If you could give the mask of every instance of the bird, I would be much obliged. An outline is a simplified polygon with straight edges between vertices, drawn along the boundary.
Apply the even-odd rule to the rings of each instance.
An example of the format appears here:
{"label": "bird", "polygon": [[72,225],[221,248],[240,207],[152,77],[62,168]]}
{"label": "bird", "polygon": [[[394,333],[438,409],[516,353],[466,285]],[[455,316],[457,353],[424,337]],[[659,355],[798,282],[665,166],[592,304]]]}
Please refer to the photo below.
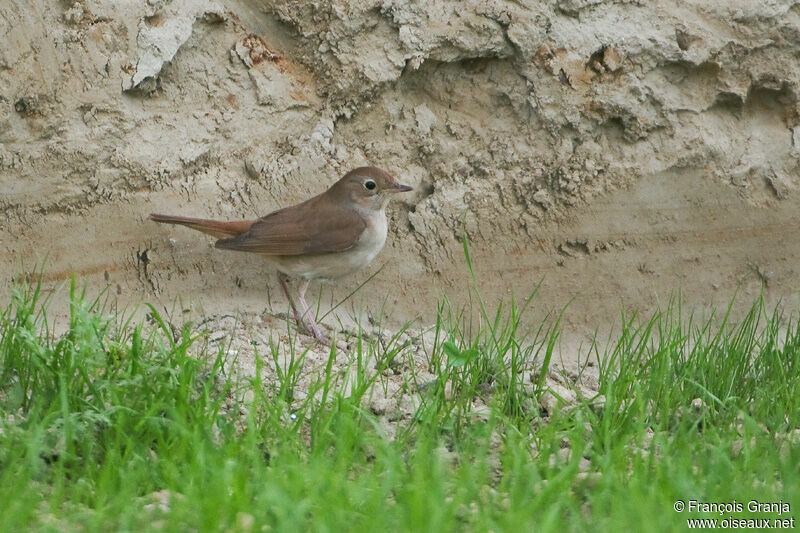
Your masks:
{"label": "bird", "polygon": [[[366,166],[349,171],[324,192],[301,203],[272,212],[255,220],[223,221],[151,213],[148,218],[154,222],[186,226],[216,238],[215,249],[254,253],[262,256],[275,266],[280,285],[290,305],[298,328],[321,343],[329,345],[330,341],[322,332],[304,298],[310,282],[317,280],[334,280],[355,272],[369,265],[383,248],[387,238],[388,226],[385,210],[391,198],[397,193],[412,191],[412,187],[398,183],[392,175],[378,167]],[[297,294],[300,310],[296,306],[290,290],[291,277],[299,279]]]}

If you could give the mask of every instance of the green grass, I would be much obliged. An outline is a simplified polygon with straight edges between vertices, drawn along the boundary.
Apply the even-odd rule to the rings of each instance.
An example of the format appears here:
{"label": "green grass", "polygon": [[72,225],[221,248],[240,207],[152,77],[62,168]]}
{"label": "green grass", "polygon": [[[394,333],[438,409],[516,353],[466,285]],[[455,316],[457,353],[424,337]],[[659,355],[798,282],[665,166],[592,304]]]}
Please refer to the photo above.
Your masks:
{"label": "green grass", "polygon": [[[394,335],[385,348],[361,339],[351,355],[331,351],[328,366],[315,377],[305,401],[295,399],[304,352],[299,346],[287,362],[275,351],[257,355],[258,364],[271,357],[279,369],[274,380],[235,381],[224,373],[225,351],[201,350],[203,333],[188,325],[174,329],[153,307],[143,323],[105,313],[100,301],[90,301],[72,282],[68,331],[55,337],[38,287],[18,286],[0,318],[0,522],[1,530],[393,531],[686,530],[686,518],[777,518],[777,513],[675,513],[675,500],[714,502],[790,502],[792,516],[800,504],[800,332],[797,324],[757,301],[745,318],[734,324],[727,315],[698,320],[675,304],[647,319],[625,318],[618,337],[589,347],[599,363],[599,393],[564,408],[545,410],[541,402],[548,389],[547,372],[560,332],[557,317],[532,330],[523,330],[521,318],[533,300],[499,306],[491,313],[475,290],[476,313],[460,312],[441,302],[426,365],[437,379],[422,384],[403,335]],[[364,403],[386,369],[402,374],[409,392],[421,387],[419,408],[391,440]],[[335,357],[352,359],[355,378],[345,388],[330,371]],[[477,397],[490,408],[481,415],[472,408]],[[156,494],[170,498],[161,509]],[[376,372],[368,371],[367,359],[375,361]]]}

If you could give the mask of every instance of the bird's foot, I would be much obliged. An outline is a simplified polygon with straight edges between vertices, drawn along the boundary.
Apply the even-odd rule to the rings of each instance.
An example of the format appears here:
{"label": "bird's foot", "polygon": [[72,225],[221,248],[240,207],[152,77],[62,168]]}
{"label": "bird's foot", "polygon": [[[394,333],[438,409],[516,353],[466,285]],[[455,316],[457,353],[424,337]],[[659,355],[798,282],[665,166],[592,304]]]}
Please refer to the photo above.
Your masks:
{"label": "bird's foot", "polygon": [[303,320],[302,316],[295,316],[296,323],[299,331],[305,335],[314,338],[317,342],[330,346],[330,338],[325,334],[322,331],[318,324],[312,319],[309,321]]}
{"label": "bird's foot", "polygon": [[[316,337],[311,331],[303,331],[304,334],[300,341],[304,346],[309,346],[314,344],[329,347],[333,346],[333,342],[331,337],[323,333],[320,337]],[[335,344],[337,349],[342,352],[347,352],[353,347],[341,339],[336,339]]]}
{"label": "bird's foot", "polygon": [[300,330],[302,330],[305,334],[314,338],[319,342],[323,344],[330,345],[330,340],[327,335],[324,334],[312,316],[306,315],[310,319],[305,321],[303,316],[296,316],[296,321]]}
{"label": "bird's foot", "polygon": [[313,322],[312,321],[309,334],[314,337],[319,343],[329,346],[331,345],[331,339],[328,335],[324,334],[316,323]]}
{"label": "bird's foot", "polygon": [[[333,343],[332,337],[323,332],[319,326],[315,323],[308,324],[303,323],[298,325],[298,328],[306,337],[305,341],[309,344],[313,343],[317,343],[327,347],[331,347]],[[336,339],[335,344],[340,351],[347,352],[353,347],[342,339]]]}
{"label": "bird's foot", "polygon": [[325,335],[319,327],[312,317],[310,327],[311,325],[311,332],[317,340],[323,344],[330,345],[331,342],[327,335]]}

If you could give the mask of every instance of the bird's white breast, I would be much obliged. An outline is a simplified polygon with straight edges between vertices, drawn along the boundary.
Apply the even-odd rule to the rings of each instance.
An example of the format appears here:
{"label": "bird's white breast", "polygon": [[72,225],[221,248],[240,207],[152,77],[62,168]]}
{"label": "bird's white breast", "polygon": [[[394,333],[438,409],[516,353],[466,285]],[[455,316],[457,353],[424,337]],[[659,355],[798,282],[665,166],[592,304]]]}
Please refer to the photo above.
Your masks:
{"label": "bird's white breast", "polygon": [[344,253],[351,253],[353,257],[352,260],[354,265],[361,265],[357,268],[362,268],[368,265],[382,249],[385,244],[388,232],[388,224],[384,209],[377,211],[366,211],[359,213],[364,217],[367,222],[367,226],[353,249],[349,250]]}

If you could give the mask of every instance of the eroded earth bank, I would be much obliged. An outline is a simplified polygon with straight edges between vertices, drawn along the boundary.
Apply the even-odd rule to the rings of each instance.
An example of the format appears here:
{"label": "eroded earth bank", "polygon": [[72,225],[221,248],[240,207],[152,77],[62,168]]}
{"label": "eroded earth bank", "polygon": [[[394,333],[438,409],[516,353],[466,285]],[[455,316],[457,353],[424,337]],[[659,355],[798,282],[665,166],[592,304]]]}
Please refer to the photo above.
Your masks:
{"label": "eroded earth bank", "polygon": [[747,304],[763,289],[770,302],[783,301],[796,308],[800,280],[799,101],[800,8],[793,2],[551,0],[546,2],[465,1],[279,2],[248,0],[49,1],[7,0],[0,7],[0,266],[3,286],[44,260],[45,279],[55,286],[77,271],[94,287],[108,286],[123,305],[148,300],[170,310],[191,307],[210,314],[281,313],[287,309],[273,274],[258,257],[216,251],[207,236],[146,221],[150,211],[233,219],[255,217],[322,191],[348,169],[365,164],[380,165],[416,189],[392,207],[389,243],[369,270],[322,289],[322,307],[330,306],[382,266],[380,273],[344,308],[384,313],[395,325],[420,315],[422,324],[432,321],[440,293],[464,304],[468,279],[460,237],[466,229],[481,290],[488,302],[526,295],[543,280],[530,320],[568,304],[565,327],[579,338],[618,319],[620,310],[649,312],[680,290],[690,307],[724,306],[737,290]]}

